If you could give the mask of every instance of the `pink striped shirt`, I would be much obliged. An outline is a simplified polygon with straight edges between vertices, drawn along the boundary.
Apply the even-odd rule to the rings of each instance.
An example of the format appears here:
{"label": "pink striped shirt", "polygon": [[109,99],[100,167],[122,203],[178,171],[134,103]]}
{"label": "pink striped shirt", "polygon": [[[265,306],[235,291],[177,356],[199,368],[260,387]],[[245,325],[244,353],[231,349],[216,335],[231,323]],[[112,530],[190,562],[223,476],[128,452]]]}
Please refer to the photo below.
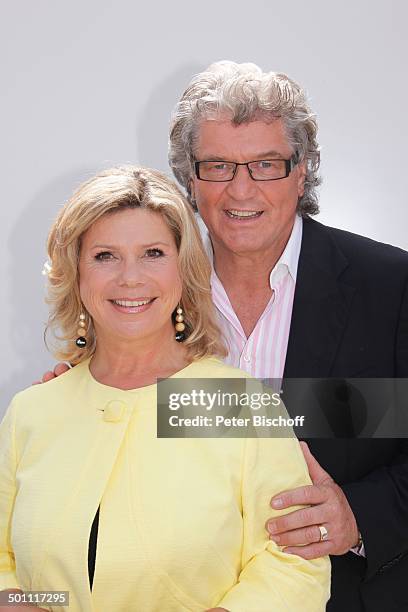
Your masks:
{"label": "pink striped shirt", "polygon": [[[270,274],[270,285],[272,292],[271,298],[249,337],[247,338],[222,284],[213,268],[212,272],[211,281],[213,300],[217,311],[219,323],[228,347],[229,353],[225,360],[227,364],[240,368],[259,379],[282,379],[283,375],[288,343],[298,264],[302,235],[302,221],[300,217],[296,216],[292,232],[284,251]],[[200,218],[199,222],[202,235],[211,263],[213,262],[213,251],[208,232]]]}

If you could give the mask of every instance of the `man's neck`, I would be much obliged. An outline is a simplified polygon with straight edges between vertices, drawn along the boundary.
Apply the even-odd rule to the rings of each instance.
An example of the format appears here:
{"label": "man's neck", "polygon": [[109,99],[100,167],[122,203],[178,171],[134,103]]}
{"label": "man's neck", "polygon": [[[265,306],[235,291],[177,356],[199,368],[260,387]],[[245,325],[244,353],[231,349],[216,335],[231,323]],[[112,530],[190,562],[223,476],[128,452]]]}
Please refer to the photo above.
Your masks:
{"label": "man's neck", "polygon": [[212,241],[214,257],[213,260],[214,269],[225,289],[234,287],[242,289],[245,293],[262,291],[269,286],[269,280],[270,274],[280,258],[285,248],[290,236],[291,230],[287,236],[283,237],[280,241],[261,252],[248,252],[240,253],[234,252],[226,248],[222,244]]}
{"label": "man's neck", "polygon": [[293,225],[286,235],[261,252],[236,253],[227,248],[222,244],[212,241],[214,269],[226,292],[233,309],[240,322],[246,336],[249,337],[269,302],[273,293],[270,283],[270,275],[283,253],[293,230]]}

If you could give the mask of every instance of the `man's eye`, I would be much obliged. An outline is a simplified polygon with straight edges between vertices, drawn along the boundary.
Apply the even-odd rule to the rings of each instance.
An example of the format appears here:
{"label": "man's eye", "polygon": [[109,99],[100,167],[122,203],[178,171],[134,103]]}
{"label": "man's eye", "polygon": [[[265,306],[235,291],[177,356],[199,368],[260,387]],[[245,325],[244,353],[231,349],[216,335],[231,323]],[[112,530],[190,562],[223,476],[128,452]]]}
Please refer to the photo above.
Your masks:
{"label": "man's eye", "polygon": [[211,172],[224,172],[228,170],[229,166],[230,165],[225,162],[208,162],[204,164],[204,169]]}
{"label": "man's eye", "polygon": [[258,162],[258,166],[262,169],[268,169],[272,167],[272,162],[267,160],[263,160],[263,161]]}
{"label": "man's eye", "polygon": [[113,257],[112,253],[105,251],[103,252],[101,252],[95,255],[95,259],[99,261],[107,261],[113,259]]}
{"label": "man's eye", "polygon": [[151,248],[147,250],[146,251],[145,256],[149,258],[158,258],[164,255],[163,251],[161,249],[157,248]]}

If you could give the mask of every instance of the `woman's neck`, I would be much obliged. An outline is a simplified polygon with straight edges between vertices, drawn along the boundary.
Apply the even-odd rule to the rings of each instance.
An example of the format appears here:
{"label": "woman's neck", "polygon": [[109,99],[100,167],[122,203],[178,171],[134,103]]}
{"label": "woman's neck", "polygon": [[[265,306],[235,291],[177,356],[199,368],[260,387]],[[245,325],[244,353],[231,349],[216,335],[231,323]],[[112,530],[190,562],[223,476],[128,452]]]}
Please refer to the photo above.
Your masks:
{"label": "woman's neck", "polygon": [[184,345],[176,341],[173,333],[167,338],[160,337],[144,338],[139,341],[125,342],[118,341],[108,342],[98,339],[97,347],[90,364],[90,370],[94,378],[103,384],[122,389],[133,389],[156,383],[158,378],[166,378],[187,366],[190,362],[187,356],[187,351]]}

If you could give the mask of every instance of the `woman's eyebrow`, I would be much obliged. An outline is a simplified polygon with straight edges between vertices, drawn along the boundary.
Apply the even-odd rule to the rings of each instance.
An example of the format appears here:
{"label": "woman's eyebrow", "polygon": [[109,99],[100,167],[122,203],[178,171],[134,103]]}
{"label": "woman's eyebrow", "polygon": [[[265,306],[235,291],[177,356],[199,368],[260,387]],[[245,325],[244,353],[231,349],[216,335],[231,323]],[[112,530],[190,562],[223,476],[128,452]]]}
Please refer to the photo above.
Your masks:
{"label": "woman's eyebrow", "polygon": [[[114,250],[120,248],[120,245],[108,244],[95,244],[90,246],[90,248],[95,249],[99,249],[101,248]],[[151,243],[138,245],[142,248],[149,248],[155,246],[160,246],[158,245],[170,247],[171,246],[169,243],[160,241],[156,241]]]}

